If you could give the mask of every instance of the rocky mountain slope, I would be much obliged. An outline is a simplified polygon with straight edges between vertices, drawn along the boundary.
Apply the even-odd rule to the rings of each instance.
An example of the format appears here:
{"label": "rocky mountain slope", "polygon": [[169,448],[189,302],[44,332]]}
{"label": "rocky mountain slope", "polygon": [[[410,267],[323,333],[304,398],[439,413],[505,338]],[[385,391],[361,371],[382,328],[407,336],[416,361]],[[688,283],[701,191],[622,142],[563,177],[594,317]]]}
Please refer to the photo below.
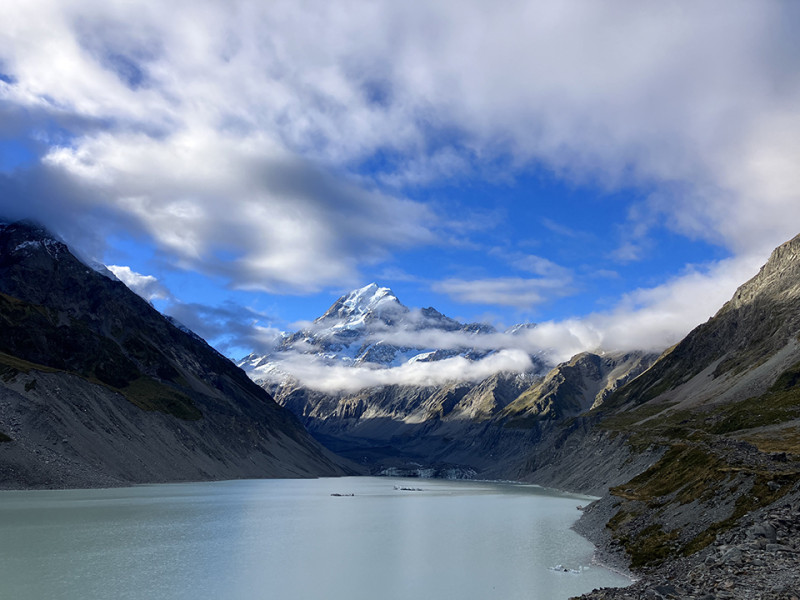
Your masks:
{"label": "rocky mountain slope", "polygon": [[[800,235],[775,250],[758,275],[743,285],[716,315],[662,355],[647,371],[612,393],[599,406],[551,431],[530,453],[525,469],[528,480],[557,486],[579,488],[599,469],[610,488],[608,495],[588,508],[579,529],[594,539],[607,555],[629,561],[644,577],[630,589],[598,591],[584,598],[800,598],[797,539],[793,536],[800,508],[800,301]],[[638,460],[640,467],[622,477],[611,475]],[[601,448],[600,457],[593,457],[591,448]]]}
{"label": "rocky mountain slope", "polygon": [[497,373],[478,381],[456,381],[434,386],[390,385],[364,389],[351,393],[327,393],[310,390],[293,381],[267,387],[279,403],[297,415],[309,431],[329,447],[380,472],[389,467],[416,470],[414,465],[441,470],[469,472],[481,477],[514,478],[528,447],[537,443],[543,431],[602,402],[608,393],[646,368],[656,357],[645,352],[598,354],[585,353],[553,369],[544,377],[531,373]]}
{"label": "rocky mountain slope", "polygon": [[336,475],[345,472],[339,460],[308,436],[298,421],[229,361],[196,336],[179,329],[121,283],[85,266],[67,247],[44,230],[25,222],[0,225],[0,442],[0,487],[117,485],[122,483],[251,477]]}

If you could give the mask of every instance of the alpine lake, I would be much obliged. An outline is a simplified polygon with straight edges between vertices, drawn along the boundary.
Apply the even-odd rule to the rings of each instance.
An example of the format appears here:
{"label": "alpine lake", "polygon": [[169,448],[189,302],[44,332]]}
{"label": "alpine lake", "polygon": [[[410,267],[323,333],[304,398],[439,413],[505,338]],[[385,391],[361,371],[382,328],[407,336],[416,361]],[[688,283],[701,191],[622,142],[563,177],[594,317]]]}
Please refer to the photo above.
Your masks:
{"label": "alpine lake", "polygon": [[569,528],[580,515],[577,506],[591,502],[591,498],[521,484],[417,479],[350,477],[306,480],[258,480],[148,485],[110,489],[0,492],[0,598],[31,600],[184,600],[448,600],[561,600],[605,586],[625,586],[630,579],[592,563],[593,546]]}

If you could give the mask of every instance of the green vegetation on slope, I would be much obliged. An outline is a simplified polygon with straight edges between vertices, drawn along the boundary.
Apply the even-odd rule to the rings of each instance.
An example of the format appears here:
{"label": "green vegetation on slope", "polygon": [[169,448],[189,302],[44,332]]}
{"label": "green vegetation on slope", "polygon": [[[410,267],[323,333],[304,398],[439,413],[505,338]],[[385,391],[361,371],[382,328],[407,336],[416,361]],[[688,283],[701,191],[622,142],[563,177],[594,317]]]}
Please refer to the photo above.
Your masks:
{"label": "green vegetation on slope", "polygon": [[202,414],[194,405],[191,398],[178,391],[147,377],[142,377],[135,380],[119,391],[131,402],[144,410],[153,411],[158,411],[170,414],[184,420],[198,420],[202,418]]}
{"label": "green vegetation on slope", "polygon": [[[629,554],[634,567],[651,566],[676,555],[689,555],[700,550],[715,540],[717,535],[729,530],[747,513],[773,503],[789,491],[800,479],[800,473],[793,470],[770,469],[770,465],[731,465],[725,456],[698,445],[686,444],[674,444],[657,463],[627,483],[612,489],[611,493],[620,499],[617,512],[607,525],[615,538]],[[683,531],[677,528],[665,532],[660,519],[680,506],[696,503],[700,506],[713,506],[717,501],[721,490],[735,499],[729,512],[725,518],[692,531]]]}
{"label": "green vegetation on slope", "polygon": [[[633,566],[640,567],[657,564],[673,556],[692,554],[707,546],[720,534],[729,530],[747,513],[777,501],[800,480],[800,473],[789,457],[800,452],[800,362],[781,374],[767,392],[759,396],[736,402],[702,406],[689,410],[674,410],[676,403],[651,401],[626,410],[612,413],[607,408],[593,412],[602,419],[601,426],[616,435],[624,434],[635,452],[651,446],[667,447],[667,451],[657,463],[627,483],[612,489],[610,493],[619,498],[618,511],[608,524],[613,536],[629,553]],[[697,524],[692,531],[674,530],[665,531],[662,524],[670,522],[669,514],[681,513],[680,507],[694,503],[701,507],[718,507],[721,496],[729,498],[730,505],[722,518],[705,526]]]}
{"label": "green vegetation on slope", "polygon": [[683,444],[675,444],[665,454],[660,461],[627,483],[611,490],[612,494],[626,499],[646,502],[650,508],[656,508],[662,505],[667,497],[682,504],[710,497],[721,480],[725,478],[724,472],[725,464],[713,455],[697,447]]}
{"label": "green vegetation on slope", "polygon": [[[117,391],[134,404],[145,410],[159,411],[186,420],[199,420],[203,415],[195,406],[191,398],[177,388],[186,382],[162,353],[138,337],[120,332],[124,336],[121,344],[108,337],[95,333],[87,323],[61,314],[56,311],[27,303],[8,295],[0,293],[0,326],[3,332],[0,336],[0,377],[8,383],[20,373],[28,373],[33,370],[49,373],[70,373]],[[36,389],[36,379],[26,382],[25,392]]]}

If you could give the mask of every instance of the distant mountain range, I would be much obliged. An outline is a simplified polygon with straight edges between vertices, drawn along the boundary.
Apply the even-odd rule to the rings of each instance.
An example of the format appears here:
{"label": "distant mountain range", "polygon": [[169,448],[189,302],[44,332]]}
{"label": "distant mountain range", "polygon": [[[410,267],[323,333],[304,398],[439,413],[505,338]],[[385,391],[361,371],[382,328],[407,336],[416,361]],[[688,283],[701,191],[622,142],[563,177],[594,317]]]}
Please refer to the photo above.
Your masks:
{"label": "distant mountain range", "polygon": [[[390,289],[373,283],[341,297],[308,327],[295,333],[285,333],[275,350],[267,354],[251,354],[236,363],[249,373],[252,378],[273,384],[289,382],[293,376],[281,365],[292,357],[298,355],[312,356],[331,366],[397,367],[417,362],[432,362],[460,356],[472,361],[482,359],[499,349],[491,347],[489,335],[497,332],[491,325],[479,323],[464,324],[448,317],[431,307],[412,310],[402,304]],[[544,363],[538,357],[531,357],[534,365],[530,371],[544,370]],[[516,326],[515,330],[534,326],[532,323]]]}
{"label": "distant mountain range", "polygon": [[358,369],[412,368],[431,362],[431,367],[458,356],[473,364],[503,350],[499,344],[535,326],[532,322],[518,325],[500,335],[491,325],[459,322],[430,307],[413,310],[403,305],[389,288],[371,284],[340,297],[325,313],[300,332],[285,335],[275,351],[265,355],[250,355],[238,363],[281,404],[297,415],[309,431],[331,448],[380,472],[390,468],[396,470],[423,464],[437,472],[470,473],[490,465],[477,446],[473,455],[460,449],[462,439],[473,439],[475,426],[504,428],[541,421],[556,422],[578,414],[602,402],[609,393],[648,367],[657,355],[640,352],[577,355],[572,361],[553,368],[539,355],[528,355],[527,369],[520,371],[498,371],[474,379],[456,372],[451,379],[440,383],[410,383],[365,386],[330,390],[317,389],[289,373],[286,365],[299,356],[321,361],[321,366],[334,366],[352,369],[354,380]]}

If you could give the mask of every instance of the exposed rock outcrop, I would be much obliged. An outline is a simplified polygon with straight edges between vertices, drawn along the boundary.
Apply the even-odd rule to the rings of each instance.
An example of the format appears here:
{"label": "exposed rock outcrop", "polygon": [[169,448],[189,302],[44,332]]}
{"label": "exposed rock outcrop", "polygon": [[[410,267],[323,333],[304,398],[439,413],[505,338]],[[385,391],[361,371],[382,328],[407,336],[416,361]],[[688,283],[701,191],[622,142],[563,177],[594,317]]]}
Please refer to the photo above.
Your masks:
{"label": "exposed rock outcrop", "polygon": [[367,389],[354,393],[328,394],[307,389],[295,382],[269,387],[278,402],[296,414],[311,433],[330,447],[369,466],[376,472],[410,463],[439,468],[456,465],[476,471],[480,477],[518,478],[524,462],[536,443],[560,421],[600,404],[608,393],[646,368],[657,357],[651,354],[632,352],[600,355],[585,353],[555,368],[544,378],[532,374],[498,373],[476,383],[464,381],[438,386],[387,386]]}

